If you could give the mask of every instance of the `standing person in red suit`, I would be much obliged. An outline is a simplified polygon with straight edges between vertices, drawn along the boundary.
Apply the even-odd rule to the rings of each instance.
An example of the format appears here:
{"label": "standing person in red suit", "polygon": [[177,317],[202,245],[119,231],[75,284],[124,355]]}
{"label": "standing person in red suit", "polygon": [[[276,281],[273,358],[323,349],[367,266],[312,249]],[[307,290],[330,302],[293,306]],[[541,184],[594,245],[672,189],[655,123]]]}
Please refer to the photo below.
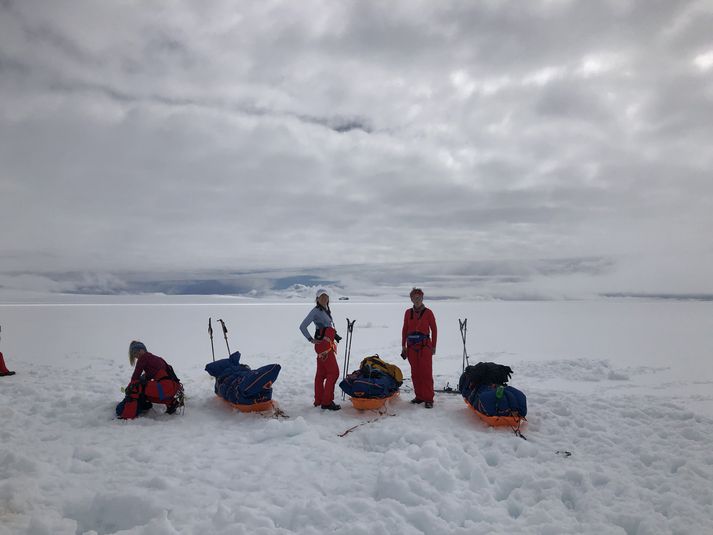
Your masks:
{"label": "standing person in red suit", "polygon": [[[334,389],[339,376],[339,367],[336,359],[337,343],[342,339],[336,333],[329,305],[329,295],[325,289],[318,289],[316,296],[315,306],[304,319],[300,326],[300,330],[307,340],[312,343],[317,354],[317,365],[314,388],[314,407],[320,406],[324,410],[336,411],[342,409],[339,404],[334,403]],[[309,333],[308,328],[313,322],[316,328],[314,337]]]}
{"label": "standing person in red suit", "polygon": [[[13,375],[16,373],[14,371],[10,371],[6,366],[2,352],[0,352],[0,376],[8,376]],[[0,326],[0,330],[1,332],[1,328]]]}
{"label": "standing person in red suit", "polygon": [[418,288],[413,288],[409,295],[414,306],[406,310],[402,332],[402,357],[409,360],[415,396],[410,402],[417,404],[424,403],[425,408],[429,409],[433,407],[434,391],[432,369],[432,358],[436,351],[437,335],[437,328],[434,313],[423,304],[424,292]]}

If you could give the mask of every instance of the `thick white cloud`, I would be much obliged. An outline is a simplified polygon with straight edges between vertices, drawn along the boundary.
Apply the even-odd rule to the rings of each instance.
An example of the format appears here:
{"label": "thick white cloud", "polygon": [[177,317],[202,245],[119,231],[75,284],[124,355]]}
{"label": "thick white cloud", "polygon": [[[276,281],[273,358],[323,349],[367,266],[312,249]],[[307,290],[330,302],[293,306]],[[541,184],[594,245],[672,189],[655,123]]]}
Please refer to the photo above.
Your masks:
{"label": "thick white cloud", "polygon": [[371,263],[646,256],[653,260],[671,255],[682,260],[668,277],[651,277],[653,290],[676,290],[682,277],[702,281],[699,291],[713,290],[700,268],[713,250],[713,193],[711,140],[713,136],[712,1],[702,1],[380,2],[122,2],[2,0],[0,4],[0,248],[4,252],[0,271],[214,269],[280,268]]}

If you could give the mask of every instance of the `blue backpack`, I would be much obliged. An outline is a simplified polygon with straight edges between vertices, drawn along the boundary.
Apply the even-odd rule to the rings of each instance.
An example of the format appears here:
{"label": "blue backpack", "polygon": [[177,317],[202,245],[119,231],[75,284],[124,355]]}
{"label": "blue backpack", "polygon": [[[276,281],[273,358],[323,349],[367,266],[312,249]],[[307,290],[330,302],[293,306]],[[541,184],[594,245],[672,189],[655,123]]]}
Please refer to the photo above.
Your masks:
{"label": "blue backpack", "polygon": [[518,415],[524,418],[527,414],[527,406],[525,394],[519,390],[513,387],[505,385],[482,385],[470,392],[470,395],[466,398],[469,404],[479,412],[487,416],[511,416]]}

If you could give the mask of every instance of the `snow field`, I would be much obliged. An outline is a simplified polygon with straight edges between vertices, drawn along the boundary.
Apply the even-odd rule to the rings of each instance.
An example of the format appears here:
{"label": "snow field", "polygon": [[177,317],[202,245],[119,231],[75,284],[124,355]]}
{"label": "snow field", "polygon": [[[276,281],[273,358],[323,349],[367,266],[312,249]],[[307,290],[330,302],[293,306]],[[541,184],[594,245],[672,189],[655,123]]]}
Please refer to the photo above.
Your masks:
{"label": "snow field", "polygon": [[[378,416],[373,410],[362,414],[343,401],[343,410],[332,414],[311,406],[314,359],[310,346],[293,333],[306,308],[276,306],[263,310],[241,306],[227,324],[241,334],[241,343],[230,341],[252,367],[278,361],[284,368],[275,385],[275,398],[291,418],[278,420],[237,412],[212,394],[212,379],[202,369],[210,356],[207,335],[189,330],[181,314],[193,317],[194,307],[171,309],[171,325],[154,325],[187,342],[183,350],[158,337],[148,347],[174,364],[189,397],[184,415],[169,416],[156,406],[146,417],[127,422],[113,419],[113,410],[131,373],[125,354],[136,317],[148,326],[155,318],[153,309],[110,309],[113,324],[125,325],[122,345],[94,353],[63,341],[50,356],[36,351],[50,344],[39,336],[28,342],[24,359],[14,347],[11,365],[19,374],[0,385],[0,534],[248,534],[349,532],[354,534],[483,533],[559,533],[652,534],[713,532],[713,451],[709,448],[713,421],[697,400],[706,395],[693,387],[687,396],[662,362],[639,358],[617,366],[607,359],[586,358],[587,340],[572,344],[572,358],[541,359],[535,346],[530,354],[511,349],[507,341],[472,352],[473,358],[507,363],[516,371],[511,383],[528,394],[529,416],[522,441],[509,430],[486,428],[457,395],[438,394],[434,410],[412,405],[409,381],[383,417],[339,437],[348,428]],[[371,326],[355,330],[351,370],[369,353],[376,352],[410,372],[397,355],[402,306],[374,305]],[[440,323],[442,336],[435,366],[436,386],[457,380],[461,359],[458,338]],[[47,325],[90,325],[84,332],[102,334],[105,322],[96,310],[39,310]],[[266,316],[285,337],[261,330]],[[185,354],[194,344],[202,346],[204,358]],[[27,312],[20,309],[8,323],[18,325]],[[216,338],[217,357],[223,357],[225,343]],[[88,336],[86,346],[101,345],[101,340]],[[701,372],[696,379],[705,386],[708,378]],[[251,353],[242,346],[263,348]],[[570,451],[569,457],[554,452]]]}

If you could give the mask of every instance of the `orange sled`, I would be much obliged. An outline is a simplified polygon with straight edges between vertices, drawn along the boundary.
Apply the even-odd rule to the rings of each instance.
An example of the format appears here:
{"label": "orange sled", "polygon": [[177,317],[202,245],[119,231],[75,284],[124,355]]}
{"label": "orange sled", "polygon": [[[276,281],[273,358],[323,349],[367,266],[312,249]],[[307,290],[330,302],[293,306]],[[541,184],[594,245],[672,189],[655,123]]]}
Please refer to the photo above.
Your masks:
{"label": "orange sled", "polygon": [[272,400],[251,404],[239,404],[230,402],[219,396],[216,396],[220,399],[232,407],[237,409],[242,412],[258,412],[269,411],[273,410],[274,406]]}
{"label": "orange sled", "polygon": [[505,426],[518,429],[523,421],[527,420],[521,416],[488,416],[480,412],[471,405],[468,401],[464,399],[465,402],[471,410],[475,412],[480,419],[487,424],[494,427],[500,427]]}
{"label": "orange sled", "polygon": [[389,397],[381,398],[365,398],[351,397],[350,400],[355,409],[360,410],[373,410],[378,409],[384,406],[386,402],[396,397],[400,393],[396,392]]}

